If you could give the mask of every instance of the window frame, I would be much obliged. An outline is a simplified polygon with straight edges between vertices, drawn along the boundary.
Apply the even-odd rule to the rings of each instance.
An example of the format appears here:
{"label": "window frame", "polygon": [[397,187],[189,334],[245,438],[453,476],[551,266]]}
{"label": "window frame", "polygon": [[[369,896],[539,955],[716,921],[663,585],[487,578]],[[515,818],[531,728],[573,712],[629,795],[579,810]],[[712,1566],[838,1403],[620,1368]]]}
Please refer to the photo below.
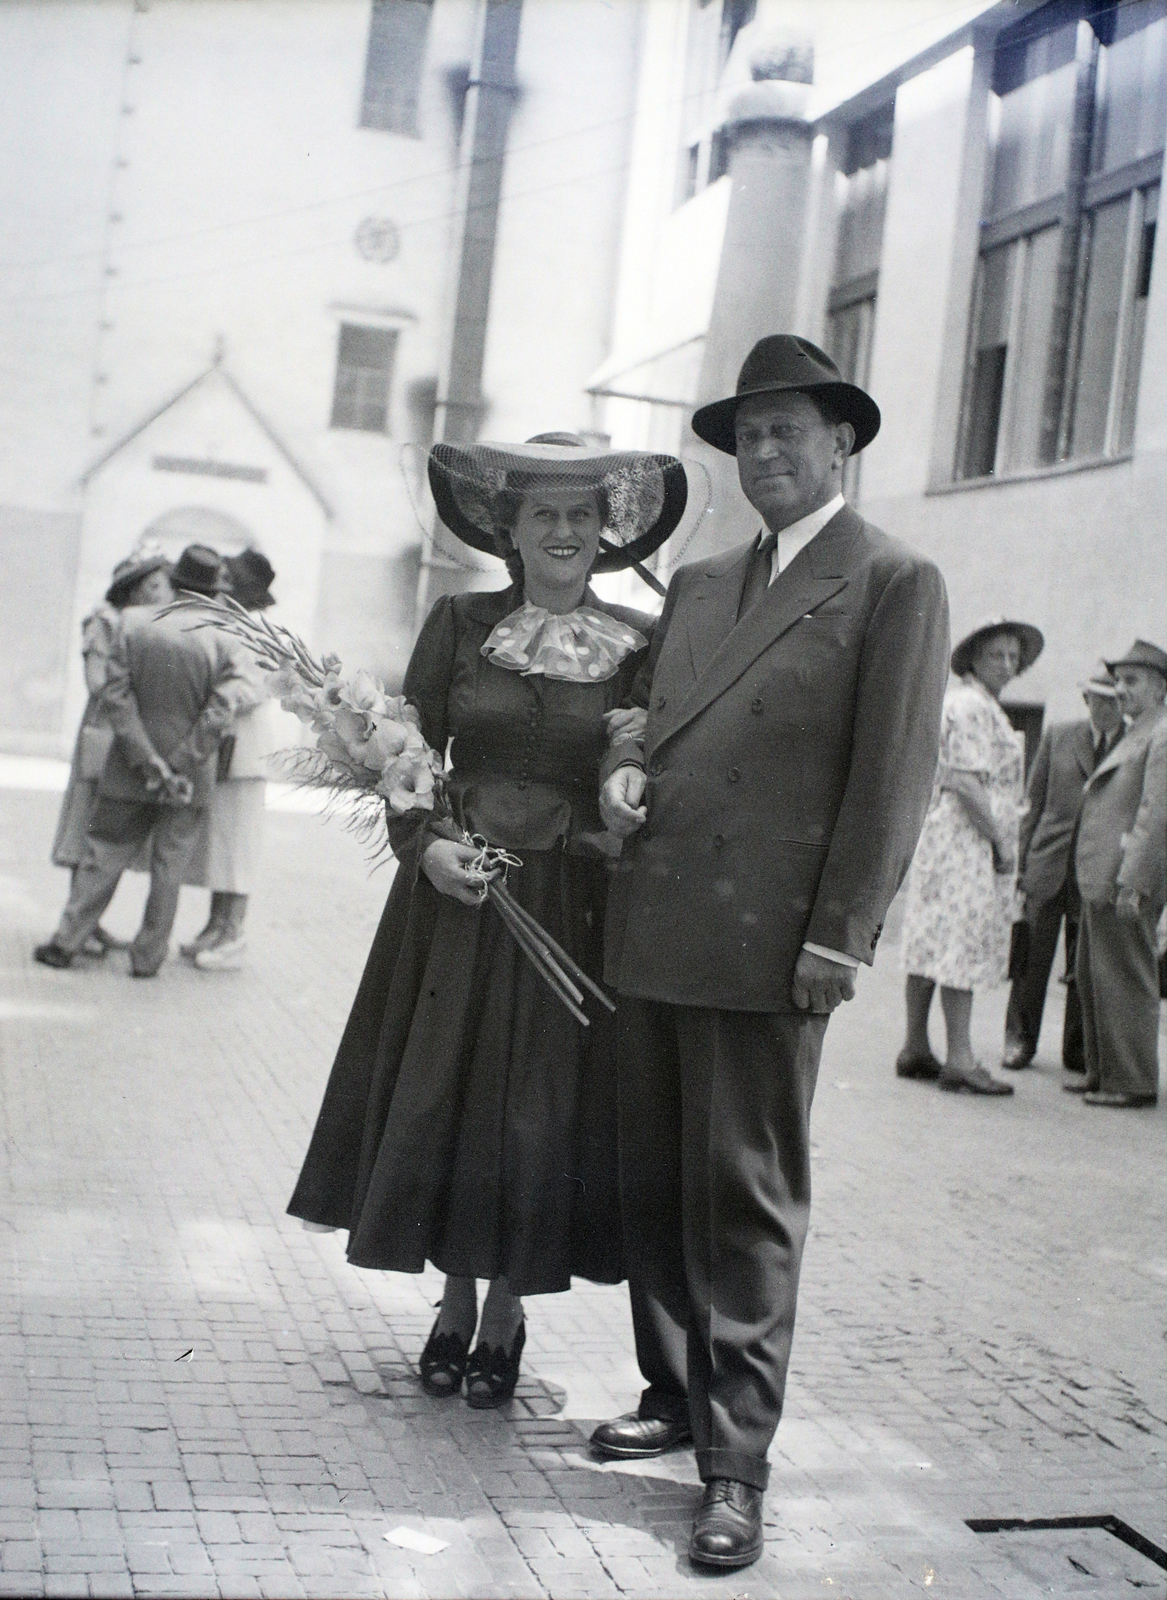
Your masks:
{"label": "window frame", "polygon": [[[331,406],[328,428],[330,432],[369,434],[384,438],[392,438],[392,405],[393,383],[399,355],[401,328],[376,321],[355,321],[345,317],[338,320]],[[380,426],[371,426],[359,420],[344,420],[342,412],[354,418],[366,412],[369,403],[366,397],[342,393],[342,374],[375,374],[382,376],[384,393],[383,421]],[[343,360],[346,333],[351,331],[363,334],[377,334],[385,339],[386,359],[383,365],[378,367]]]}

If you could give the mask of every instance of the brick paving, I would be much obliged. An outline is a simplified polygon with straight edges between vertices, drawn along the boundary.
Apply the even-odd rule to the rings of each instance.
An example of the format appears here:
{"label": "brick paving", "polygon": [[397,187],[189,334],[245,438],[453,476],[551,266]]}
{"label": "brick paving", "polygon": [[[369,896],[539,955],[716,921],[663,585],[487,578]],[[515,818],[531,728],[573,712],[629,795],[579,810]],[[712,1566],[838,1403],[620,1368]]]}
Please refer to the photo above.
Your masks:
{"label": "brick paving", "polygon": [[[0,1241],[0,1595],[610,1596],[819,1597],[1122,1595],[1163,1593],[1164,1572],[1101,1530],[973,1535],[965,1518],[1114,1514],[1167,1547],[1163,1304],[1167,1269],[1167,1105],[1149,1113],[1091,1112],[1060,1091],[1054,1026],[1011,1102],[971,1101],[893,1079],[901,989],[891,945],[829,1032],[814,1120],[816,1190],[786,1415],[774,1445],[765,1557],[737,1576],[697,1576],[684,1555],[698,1481],[687,1453],[626,1467],[592,1462],[585,1442],[594,1420],[633,1405],[638,1386],[624,1291],[590,1286],[528,1303],[528,1344],[519,1396],[505,1413],[479,1413],[422,1395],[412,1368],[432,1318],[440,1280],[351,1270],[337,1238],[309,1234],[282,1214],[388,881],[335,823],[288,811],[269,815],[266,880],[252,907],[250,965],[238,974],[202,974],[174,962],[151,984],[128,981],[123,955],[58,974],[31,962],[31,945],[54,925],[67,880],[45,862],[58,796],[16,786],[0,790],[0,1118],[5,1144]],[[1004,996],[978,999],[975,1024],[985,1060],[995,1061]],[[115,931],[132,932],[144,881],[128,879],[108,919]],[[383,1535],[402,1525],[448,1542],[429,1557],[388,1543]],[[206,896],[187,892],[175,941],[200,923]]]}

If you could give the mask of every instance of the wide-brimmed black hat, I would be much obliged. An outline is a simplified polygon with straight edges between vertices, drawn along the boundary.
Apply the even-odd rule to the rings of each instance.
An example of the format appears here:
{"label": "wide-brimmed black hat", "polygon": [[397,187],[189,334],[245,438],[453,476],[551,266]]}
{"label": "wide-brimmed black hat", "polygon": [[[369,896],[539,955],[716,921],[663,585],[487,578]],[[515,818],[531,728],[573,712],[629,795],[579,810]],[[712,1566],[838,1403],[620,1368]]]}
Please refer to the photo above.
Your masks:
{"label": "wide-brimmed black hat", "polygon": [[106,602],[120,609],[125,605],[135,585],[145,577],[156,571],[170,568],[170,563],[160,547],[140,547],[114,567],[111,583],[105,595]]}
{"label": "wide-brimmed black hat", "polygon": [[1136,640],[1122,658],[1105,662],[1107,668],[1112,674],[1120,666],[1139,667],[1156,671],[1167,680],[1167,652],[1155,645],[1143,640]]}
{"label": "wide-brimmed black hat", "polygon": [[250,610],[266,609],[275,603],[269,587],[276,577],[275,569],[259,550],[249,547],[236,556],[227,558],[225,564],[231,593],[238,602]]}
{"label": "wide-brimmed black hat", "polygon": [[183,550],[170,576],[175,589],[189,591],[209,596],[218,595],[226,586],[222,557],[208,545],[192,544]]}
{"label": "wide-brimmed black hat", "polygon": [[680,461],[669,455],[630,450],[612,450],[591,446],[573,433],[540,434],[523,444],[434,444],[427,459],[429,480],[441,521],[463,542],[485,553],[500,555],[500,495],[540,486],[584,487],[603,491],[609,511],[593,571],[608,572],[635,565],[656,550],[679,525],[689,495],[686,474]]}
{"label": "wide-brimmed black hat", "polygon": [[855,432],[852,456],[864,449],[878,433],[881,417],[878,406],[863,389],[844,380],[833,359],[811,342],[795,335],[779,334],[763,338],[751,350],[740,371],[735,396],[700,407],[693,415],[691,425],[699,437],[725,453],[736,455],[735,416],[740,403],[751,396],[787,392],[799,392],[824,398],[841,420],[849,421]]}
{"label": "wide-brimmed black hat", "polygon": [[1038,628],[1031,624],[998,616],[986,619],[960,641],[952,652],[951,667],[953,672],[962,677],[970,671],[979,645],[998,633],[1010,633],[1018,640],[1020,651],[1019,674],[1032,666],[1044,648],[1044,636]]}

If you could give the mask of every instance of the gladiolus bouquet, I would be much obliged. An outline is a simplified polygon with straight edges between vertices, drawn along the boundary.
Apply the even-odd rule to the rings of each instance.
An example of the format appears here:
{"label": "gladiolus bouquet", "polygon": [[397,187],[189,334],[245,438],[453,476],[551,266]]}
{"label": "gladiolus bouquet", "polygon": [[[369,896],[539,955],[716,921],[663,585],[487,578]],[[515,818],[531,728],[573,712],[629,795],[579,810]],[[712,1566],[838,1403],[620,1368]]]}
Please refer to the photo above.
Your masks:
{"label": "gladiolus bouquet", "polygon": [[269,694],[314,731],[314,744],[290,753],[291,770],[299,784],[328,791],[337,801],[355,802],[354,825],[367,839],[380,830],[385,803],[397,816],[417,811],[430,813],[435,832],[475,847],[479,853],[467,869],[538,973],[583,1026],[589,1022],[582,1008],[585,988],[610,1011],[616,1009],[607,995],[516,900],[506,886],[506,868],[522,864],[519,858],[460,828],[453,814],[446,789],[443,757],[423,739],[417,709],[402,695],[393,696],[364,668],[345,679],[339,658],[329,653],[317,659],[296,635],[257,612],[249,612],[228,595],[208,599],[181,598],[166,608],[166,612],[190,611],[193,628],[216,627],[248,648],[266,671]]}

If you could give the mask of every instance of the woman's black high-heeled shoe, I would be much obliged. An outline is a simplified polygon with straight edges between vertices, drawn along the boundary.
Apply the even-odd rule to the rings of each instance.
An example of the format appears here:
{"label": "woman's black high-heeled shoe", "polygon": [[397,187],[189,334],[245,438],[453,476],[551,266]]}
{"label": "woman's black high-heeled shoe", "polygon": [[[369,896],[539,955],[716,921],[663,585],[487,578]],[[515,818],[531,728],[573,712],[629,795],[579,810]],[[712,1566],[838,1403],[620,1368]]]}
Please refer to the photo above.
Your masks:
{"label": "woman's black high-heeled shoe", "polygon": [[459,1392],[467,1366],[469,1343],[458,1332],[439,1333],[436,1321],[419,1360],[419,1368],[423,1389],[434,1398],[446,1398]]}
{"label": "woman's black high-heeled shoe", "polygon": [[525,1320],[520,1322],[509,1353],[502,1347],[492,1347],[480,1342],[471,1355],[465,1369],[467,1403],[477,1410],[495,1408],[509,1401],[513,1396],[517,1382],[522,1352],[525,1342]]}

